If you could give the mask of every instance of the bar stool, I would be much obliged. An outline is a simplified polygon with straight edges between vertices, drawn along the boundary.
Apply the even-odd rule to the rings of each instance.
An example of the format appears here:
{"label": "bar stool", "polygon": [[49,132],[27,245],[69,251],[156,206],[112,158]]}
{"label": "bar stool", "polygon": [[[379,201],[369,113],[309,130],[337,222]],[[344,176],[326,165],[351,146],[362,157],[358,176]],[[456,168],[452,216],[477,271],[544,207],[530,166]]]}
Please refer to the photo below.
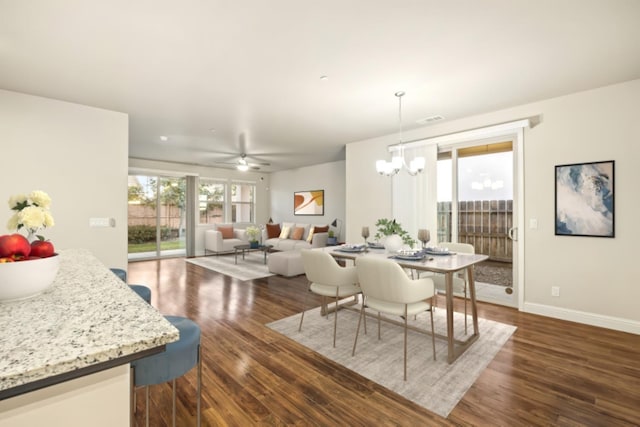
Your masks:
{"label": "bar stool", "polygon": [[146,415],[146,426],[149,427],[149,386],[172,381],[172,406],[173,426],[176,426],[176,390],[175,386],[176,378],[181,377],[197,365],[197,426],[199,427],[201,422],[201,373],[202,369],[200,339],[201,334],[200,327],[194,322],[187,318],[175,316],[164,316],[168,321],[179,330],[179,341],[167,344],[165,351],[136,361],[131,363],[133,383],[133,392],[135,398],[135,387],[145,387],[146,399],[145,407]]}
{"label": "bar stool", "polygon": [[[133,284],[128,286],[135,292],[144,300],[151,305],[151,289],[143,285]],[[110,268],[110,270],[124,282],[127,283],[127,274],[125,270],[117,268]]]}

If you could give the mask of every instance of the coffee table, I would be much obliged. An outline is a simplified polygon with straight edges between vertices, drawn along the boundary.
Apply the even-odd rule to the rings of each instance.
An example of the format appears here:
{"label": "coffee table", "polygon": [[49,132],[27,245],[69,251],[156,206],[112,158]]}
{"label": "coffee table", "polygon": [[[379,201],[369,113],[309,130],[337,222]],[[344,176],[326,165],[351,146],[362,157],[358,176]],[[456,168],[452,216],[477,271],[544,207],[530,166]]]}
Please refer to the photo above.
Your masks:
{"label": "coffee table", "polygon": [[267,255],[273,247],[272,245],[260,245],[257,247],[253,247],[249,244],[243,244],[239,245],[234,245],[234,255],[235,259],[234,261],[237,265],[238,255],[240,252],[242,255],[242,259],[244,260],[246,252],[262,251],[264,255],[264,260],[263,262],[266,266],[267,260]]}

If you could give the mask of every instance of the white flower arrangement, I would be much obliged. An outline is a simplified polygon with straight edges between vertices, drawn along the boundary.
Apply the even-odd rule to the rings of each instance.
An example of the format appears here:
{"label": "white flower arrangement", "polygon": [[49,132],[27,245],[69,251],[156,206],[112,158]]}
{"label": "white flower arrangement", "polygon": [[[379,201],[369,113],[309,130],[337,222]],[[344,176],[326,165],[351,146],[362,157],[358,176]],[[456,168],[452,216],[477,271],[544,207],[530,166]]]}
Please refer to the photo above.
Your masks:
{"label": "white flower arrangement", "polygon": [[55,222],[49,210],[51,205],[51,199],[48,194],[40,190],[36,190],[28,194],[21,194],[10,197],[8,202],[9,208],[15,212],[10,218],[7,224],[8,231],[16,231],[24,228],[29,235],[33,235],[40,229],[54,226]]}
{"label": "white flower arrangement", "polygon": [[261,231],[258,227],[252,226],[248,226],[245,231],[249,239],[249,241],[259,241],[259,237],[261,233]]}

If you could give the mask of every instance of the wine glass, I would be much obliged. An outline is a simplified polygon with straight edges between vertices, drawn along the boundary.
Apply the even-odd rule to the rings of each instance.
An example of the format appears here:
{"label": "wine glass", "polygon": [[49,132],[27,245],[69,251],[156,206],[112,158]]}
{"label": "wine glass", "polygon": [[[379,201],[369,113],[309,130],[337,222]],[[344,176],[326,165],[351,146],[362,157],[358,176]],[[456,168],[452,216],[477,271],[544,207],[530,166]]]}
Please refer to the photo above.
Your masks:
{"label": "wine glass", "polygon": [[361,235],[364,239],[365,243],[365,246],[367,243],[367,238],[370,236],[369,227],[362,227]]}
{"label": "wine glass", "polygon": [[418,232],[418,240],[422,242],[422,248],[425,249],[426,247],[426,243],[429,242],[430,238],[430,234],[429,230],[425,229],[419,229]]}

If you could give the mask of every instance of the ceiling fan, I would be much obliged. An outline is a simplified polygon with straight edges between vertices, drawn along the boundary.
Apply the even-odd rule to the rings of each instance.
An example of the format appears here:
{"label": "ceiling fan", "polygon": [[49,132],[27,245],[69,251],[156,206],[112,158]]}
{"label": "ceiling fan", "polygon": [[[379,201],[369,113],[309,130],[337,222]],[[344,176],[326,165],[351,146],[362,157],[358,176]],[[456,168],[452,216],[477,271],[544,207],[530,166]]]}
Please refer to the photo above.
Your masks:
{"label": "ceiling fan", "polygon": [[229,167],[234,166],[238,171],[259,170],[261,166],[270,166],[271,164],[267,162],[257,161],[257,159],[253,159],[245,153],[241,153],[236,161],[213,161],[212,164],[217,165]]}

